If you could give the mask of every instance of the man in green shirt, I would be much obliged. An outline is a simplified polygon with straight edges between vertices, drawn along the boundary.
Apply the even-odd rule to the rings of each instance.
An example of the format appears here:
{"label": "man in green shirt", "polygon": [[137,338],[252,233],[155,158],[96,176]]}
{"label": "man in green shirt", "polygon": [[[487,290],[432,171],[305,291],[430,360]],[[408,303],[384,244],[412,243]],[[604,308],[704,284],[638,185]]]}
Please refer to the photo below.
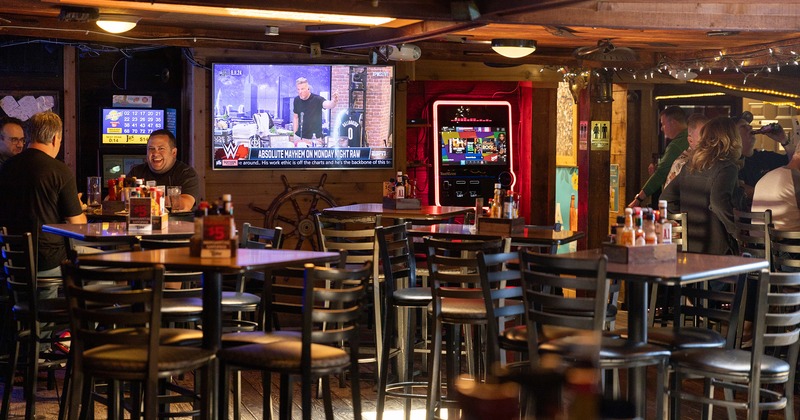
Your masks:
{"label": "man in green shirt", "polygon": [[654,171],[641,190],[627,207],[632,207],[641,206],[645,199],[663,187],[673,162],[684,151],[688,148],[687,116],[683,109],[677,106],[671,106],[660,112],[660,124],[666,138],[671,139],[670,143],[667,146],[663,155]]}

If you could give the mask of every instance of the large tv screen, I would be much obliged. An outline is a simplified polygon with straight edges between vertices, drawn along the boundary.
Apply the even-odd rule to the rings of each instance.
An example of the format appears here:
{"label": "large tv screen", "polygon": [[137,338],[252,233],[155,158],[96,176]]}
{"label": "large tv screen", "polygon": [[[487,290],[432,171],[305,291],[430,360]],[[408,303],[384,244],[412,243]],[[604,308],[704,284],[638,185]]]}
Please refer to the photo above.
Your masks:
{"label": "large tv screen", "polygon": [[214,63],[212,69],[212,132],[212,169],[219,169],[331,169],[335,168],[350,169],[393,168],[394,67],[386,65],[322,65]]}
{"label": "large tv screen", "polygon": [[477,165],[490,165],[509,166],[509,140],[510,106],[507,102],[481,101],[438,101],[435,105],[435,124],[439,140],[440,160],[442,167]]}

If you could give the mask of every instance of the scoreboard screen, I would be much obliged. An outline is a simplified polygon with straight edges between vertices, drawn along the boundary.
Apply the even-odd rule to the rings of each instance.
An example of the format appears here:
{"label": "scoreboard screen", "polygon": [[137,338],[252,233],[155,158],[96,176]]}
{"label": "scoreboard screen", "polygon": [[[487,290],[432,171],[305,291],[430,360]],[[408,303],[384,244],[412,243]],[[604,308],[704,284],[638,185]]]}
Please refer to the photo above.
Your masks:
{"label": "scoreboard screen", "polygon": [[101,144],[106,145],[145,145],[151,132],[165,128],[165,111],[162,109],[146,109],[106,108],[102,110],[102,129]]}

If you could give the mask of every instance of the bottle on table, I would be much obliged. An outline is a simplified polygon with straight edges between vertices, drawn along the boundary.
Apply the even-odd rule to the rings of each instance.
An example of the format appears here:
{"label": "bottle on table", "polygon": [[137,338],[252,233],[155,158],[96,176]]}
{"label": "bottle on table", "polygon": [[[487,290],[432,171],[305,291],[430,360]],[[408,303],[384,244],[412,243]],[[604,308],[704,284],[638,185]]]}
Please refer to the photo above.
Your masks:
{"label": "bottle on table", "polygon": [[621,230],[618,230],[616,237],[619,245],[630,246],[635,246],[635,234],[633,218],[633,210],[630,208],[625,208],[625,216],[624,225]]}
{"label": "bottle on table", "polygon": [[668,219],[667,214],[668,216],[667,206],[668,204],[666,200],[659,200],[658,205],[659,205],[660,223],[660,243],[664,243],[667,244],[672,243],[672,222]]}
{"label": "bottle on table", "polygon": [[645,236],[644,237],[646,245],[654,245],[658,243],[658,237],[656,231],[656,212],[649,208],[645,214],[644,229]]}
{"label": "bottle on table", "polygon": [[515,204],[513,191],[508,189],[505,201],[503,205],[503,217],[506,218],[511,219],[515,218]]}
{"label": "bottle on table", "polygon": [[637,208],[634,215],[635,233],[635,246],[642,246],[646,244],[644,235],[643,222],[643,209]]}
{"label": "bottle on table", "polygon": [[231,194],[223,194],[222,199],[222,214],[229,215],[233,215],[233,207],[232,198]]}
{"label": "bottle on table", "polygon": [[404,185],[402,171],[397,171],[396,183],[395,188],[395,198],[398,199],[405,198],[405,187]]}
{"label": "bottle on table", "polygon": [[570,213],[569,230],[574,232],[578,230],[578,212],[575,195],[571,195],[570,208]]}
{"label": "bottle on table", "polygon": [[491,217],[496,218],[502,218],[503,200],[503,194],[502,185],[499,183],[494,183],[494,205],[492,208],[492,212]]}

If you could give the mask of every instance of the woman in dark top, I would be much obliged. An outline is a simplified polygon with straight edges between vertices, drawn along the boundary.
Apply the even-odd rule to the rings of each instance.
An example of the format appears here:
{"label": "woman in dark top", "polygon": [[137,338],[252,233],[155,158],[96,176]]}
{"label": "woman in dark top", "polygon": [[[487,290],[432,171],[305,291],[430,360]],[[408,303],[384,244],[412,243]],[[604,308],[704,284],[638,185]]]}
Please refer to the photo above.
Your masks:
{"label": "woman in dark top", "polygon": [[701,131],[701,140],[681,172],[667,187],[660,198],[669,201],[669,212],[687,212],[688,221],[688,252],[695,252],[721,255],[738,253],[734,238],[733,209],[742,193],[738,185],[738,173],[741,163],[742,143],[741,138],[734,122],[727,117],[719,117],[708,122]]}

